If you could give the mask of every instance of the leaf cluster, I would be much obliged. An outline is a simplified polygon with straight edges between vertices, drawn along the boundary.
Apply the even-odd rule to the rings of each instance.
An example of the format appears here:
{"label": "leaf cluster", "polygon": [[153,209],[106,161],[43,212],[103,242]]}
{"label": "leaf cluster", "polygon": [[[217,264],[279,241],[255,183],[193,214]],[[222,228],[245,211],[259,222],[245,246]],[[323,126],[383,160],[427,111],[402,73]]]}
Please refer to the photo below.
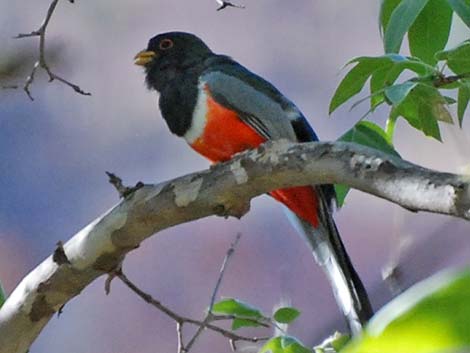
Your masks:
{"label": "leaf cluster", "polygon": [[[449,110],[450,105],[457,104],[457,119],[461,127],[470,98],[470,41],[465,41],[456,47],[445,50],[449,37],[453,20],[458,16],[466,26],[470,28],[470,0],[382,0],[380,10],[379,19],[385,54],[378,56],[362,56],[350,60],[345,66],[352,66],[338,86],[330,102],[329,109],[330,114],[361,92],[367,84],[370,95],[352,104],[352,108],[365,101],[369,101],[370,108],[367,115],[383,105],[389,107],[388,117],[384,128],[372,123],[361,121],[343,136],[339,140],[359,143],[396,155],[393,144],[396,122],[398,118],[403,118],[414,128],[420,131],[425,135],[442,141],[439,123],[452,124],[454,120]],[[348,188],[336,185],[339,206],[343,204]],[[407,37],[409,56],[400,54],[405,37]]]}
{"label": "leaf cluster", "polygon": [[266,323],[288,324],[294,321],[300,315],[300,311],[291,307],[283,307],[276,310],[271,318],[263,313],[260,309],[242,301],[234,298],[226,298],[214,304],[212,312],[216,314],[221,314],[233,316],[232,325],[232,329],[236,330],[242,327],[257,327],[266,326]]}
{"label": "leaf cluster", "polygon": [[[214,304],[212,311],[215,314],[220,314],[232,316],[232,330],[236,330],[245,327],[264,327],[268,324],[279,327],[279,324],[289,324],[296,320],[300,314],[300,311],[292,307],[284,307],[277,309],[271,317],[265,314],[258,308],[240,300],[232,298],[226,298]],[[283,333],[283,335],[274,337],[267,342],[259,352],[260,353],[270,352],[275,353],[311,353],[312,351],[295,338]]]}

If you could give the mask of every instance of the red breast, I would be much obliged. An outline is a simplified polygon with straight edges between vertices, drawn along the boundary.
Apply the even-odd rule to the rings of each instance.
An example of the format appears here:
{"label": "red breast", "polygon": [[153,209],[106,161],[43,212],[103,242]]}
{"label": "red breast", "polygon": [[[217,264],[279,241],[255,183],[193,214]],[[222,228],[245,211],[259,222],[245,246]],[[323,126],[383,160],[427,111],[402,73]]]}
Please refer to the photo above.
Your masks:
{"label": "red breast", "polygon": [[[206,86],[200,84],[198,99],[193,114],[191,127],[184,136],[187,141],[193,149],[213,162],[220,162],[228,160],[235,154],[245,150],[255,148],[267,140],[260,135],[250,126],[243,121],[236,112],[217,103],[212,97]],[[275,190],[269,194],[273,197],[284,204],[301,218],[307,221],[315,227],[319,225],[317,211],[318,199],[314,187],[304,186]]]}
{"label": "red breast", "polygon": [[213,99],[208,89],[205,86],[200,89],[197,103],[193,113],[192,125],[188,132],[184,136],[192,148],[213,162],[217,162],[229,160],[236,153],[249,149],[255,148],[267,140],[259,135],[253,128],[246,124],[241,120],[236,112],[222,106]]}

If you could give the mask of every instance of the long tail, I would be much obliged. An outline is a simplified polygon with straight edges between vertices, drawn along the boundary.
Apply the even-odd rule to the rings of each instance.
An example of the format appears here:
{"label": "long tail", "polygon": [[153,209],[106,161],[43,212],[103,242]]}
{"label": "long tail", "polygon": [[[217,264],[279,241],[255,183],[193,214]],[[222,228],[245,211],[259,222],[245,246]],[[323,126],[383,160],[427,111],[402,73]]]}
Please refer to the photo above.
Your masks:
{"label": "long tail", "polygon": [[296,227],[306,240],[312,251],[317,264],[322,268],[328,279],[332,287],[336,301],[346,319],[352,335],[357,335],[361,332],[363,325],[372,317],[373,311],[366,290],[353,266],[340,237],[329,207],[324,197],[320,188],[317,188],[319,199],[319,217],[320,223],[319,227],[315,228],[309,223],[298,218],[295,214],[288,210],[291,219]]}

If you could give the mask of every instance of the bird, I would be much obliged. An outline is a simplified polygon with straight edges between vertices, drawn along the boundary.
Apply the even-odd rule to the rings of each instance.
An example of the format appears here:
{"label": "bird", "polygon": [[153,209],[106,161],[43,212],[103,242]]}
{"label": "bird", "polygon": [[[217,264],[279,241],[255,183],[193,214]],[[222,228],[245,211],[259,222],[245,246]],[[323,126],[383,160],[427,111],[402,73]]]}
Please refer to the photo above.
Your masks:
{"label": "bird", "polygon": [[[229,56],[214,53],[206,43],[194,34],[174,31],[159,34],[150,39],[147,46],[134,57],[134,64],[144,67],[145,81],[148,89],[157,91],[159,95],[158,103],[161,114],[172,133],[185,139],[190,147],[213,163],[225,162],[237,153],[258,147],[269,140],[286,139],[293,142],[304,143],[318,140],[316,133],[298,107],[269,82],[246,68]],[[333,218],[336,198],[333,185],[324,184],[285,188],[269,192],[270,196],[284,205],[295,226],[309,246],[317,263],[323,270],[332,288],[335,299],[347,322],[350,332],[357,336],[373,313],[366,290],[348,255]]]}

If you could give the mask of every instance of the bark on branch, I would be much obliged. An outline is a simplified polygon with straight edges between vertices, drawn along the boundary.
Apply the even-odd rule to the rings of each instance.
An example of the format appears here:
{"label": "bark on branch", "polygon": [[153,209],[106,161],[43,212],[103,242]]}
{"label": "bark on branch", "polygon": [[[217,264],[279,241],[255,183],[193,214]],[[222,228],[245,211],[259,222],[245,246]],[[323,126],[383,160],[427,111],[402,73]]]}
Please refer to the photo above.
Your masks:
{"label": "bark on branch", "polygon": [[282,141],[268,143],[255,150],[236,155],[231,161],[213,166],[210,170],[195,173],[156,185],[145,185],[124,199],[120,203],[88,225],[69,240],[62,248],[67,261],[55,262],[52,255],[25,277],[0,309],[0,353],[24,353],[50,319],[65,303],[78,294],[94,279],[115,269],[121,262],[126,254],[138,246],[144,239],[165,228],[211,215],[232,216],[240,217],[248,211],[250,199],[259,195],[278,188],[310,184],[341,183],[386,199],[412,210],[435,212],[470,219],[470,177],[433,171],[381,153],[375,150],[349,143],[320,143],[294,144]]}

